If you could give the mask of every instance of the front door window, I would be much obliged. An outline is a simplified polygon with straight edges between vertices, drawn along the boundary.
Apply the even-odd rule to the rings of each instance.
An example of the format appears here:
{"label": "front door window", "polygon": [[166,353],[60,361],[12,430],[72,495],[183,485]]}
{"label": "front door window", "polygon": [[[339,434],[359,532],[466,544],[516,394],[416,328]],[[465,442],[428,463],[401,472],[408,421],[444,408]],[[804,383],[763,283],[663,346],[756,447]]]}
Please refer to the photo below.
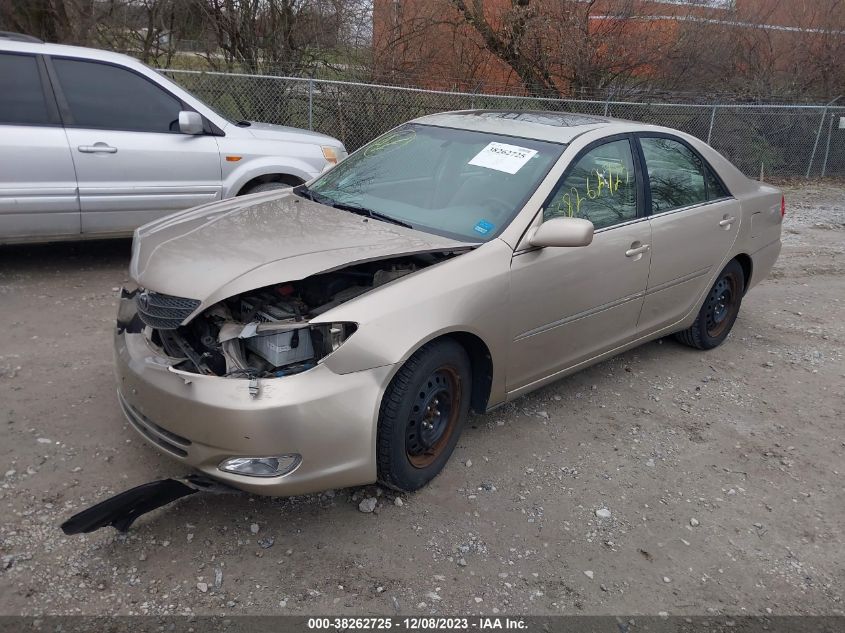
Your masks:
{"label": "front door window", "polygon": [[590,220],[596,229],[605,228],[637,218],[636,178],[630,141],[623,139],[606,143],[590,150],[579,159],[555,192],[551,201],[544,210],[543,220],[560,217],[575,217]]}

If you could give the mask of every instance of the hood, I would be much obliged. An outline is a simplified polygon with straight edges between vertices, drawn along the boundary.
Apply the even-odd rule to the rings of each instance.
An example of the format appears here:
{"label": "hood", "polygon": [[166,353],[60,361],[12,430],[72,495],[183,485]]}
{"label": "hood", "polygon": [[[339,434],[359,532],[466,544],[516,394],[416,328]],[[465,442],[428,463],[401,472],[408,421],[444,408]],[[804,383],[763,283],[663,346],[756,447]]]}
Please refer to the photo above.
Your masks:
{"label": "hood", "polygon": [[242,128],[250,133],[255,138],[267,140],[281,140],[295,142],[303,142],[326,145],[337,146],[343,146],[340,141],[330,136],[318,132],[292,127],[259,122],[250,122],[249,127]]}
{"label": "hood", "polygon": [[414,253],[460,249],[471,246],[462,242],[402,227],[330,207],[305,199],[287,191],[227,200],[171,216],[143,226],[136,232],[129,274],[139,285],[157,292],[201,300],[202,309],[220,300],[245,291],[271,284],[297,280],[353,263]]}

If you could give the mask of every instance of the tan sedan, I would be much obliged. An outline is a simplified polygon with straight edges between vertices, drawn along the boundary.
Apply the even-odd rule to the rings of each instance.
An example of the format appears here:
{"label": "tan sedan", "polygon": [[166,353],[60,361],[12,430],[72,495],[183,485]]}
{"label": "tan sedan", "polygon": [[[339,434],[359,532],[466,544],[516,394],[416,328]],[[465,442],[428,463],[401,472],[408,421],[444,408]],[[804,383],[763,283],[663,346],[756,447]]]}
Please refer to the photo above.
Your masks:
{"label": "tan sedan", "polygon": [[410,122],[380,137],[307,185],[210,204],[147,225],[136,231],[131,268],[135,286],[123,290],[115,341],[120,406],[133,427],[159,450],[213,478],[256,494],[289,495],[378,481],[401,490],[418,490],[441,470],[452,453],[470,409],[482,413],[584,367],[652,339],[674,334],[681,342],[704,351],[723,343],[733,326],[745,292],[767,276],[780,252],[783,198],[776,188],[747,178],[718,153],[692,136],[669,129],[577,114],[469,111],[431,115]]}

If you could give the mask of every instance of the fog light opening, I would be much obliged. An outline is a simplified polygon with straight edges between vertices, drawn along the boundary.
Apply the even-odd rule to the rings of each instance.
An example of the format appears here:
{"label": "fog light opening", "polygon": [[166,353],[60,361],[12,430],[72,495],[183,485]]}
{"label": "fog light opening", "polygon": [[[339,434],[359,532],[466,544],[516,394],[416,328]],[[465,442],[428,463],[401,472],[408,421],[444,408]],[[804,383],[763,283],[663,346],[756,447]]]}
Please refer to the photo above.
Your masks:
{"label": "fog light opening", "polygon": [[301,456],[297,453],[277,456],[261,457],[235,457],[227,459],[219,464],[218,469],[225,472],[254,477],[277,477],[285,475],[293,471],[301,461]]}

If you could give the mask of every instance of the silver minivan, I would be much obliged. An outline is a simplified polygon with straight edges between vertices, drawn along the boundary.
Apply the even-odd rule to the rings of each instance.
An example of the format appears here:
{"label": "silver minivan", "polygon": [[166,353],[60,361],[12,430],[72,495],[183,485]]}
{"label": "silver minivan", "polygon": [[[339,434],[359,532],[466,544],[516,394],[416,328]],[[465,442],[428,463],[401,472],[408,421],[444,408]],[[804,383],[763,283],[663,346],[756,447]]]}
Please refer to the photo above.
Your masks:
{"label": "silver minivan", "polygon": [[310,180],[347,155],[343,143],[329,136],[299,129],[261,123],[230,121],[165,77],[131,57],[93,49],[43,43],[28,36],[0,32],[0,243],[73,239],[127,235],[140,225],[183,209],[237,195],[290,186]]}

